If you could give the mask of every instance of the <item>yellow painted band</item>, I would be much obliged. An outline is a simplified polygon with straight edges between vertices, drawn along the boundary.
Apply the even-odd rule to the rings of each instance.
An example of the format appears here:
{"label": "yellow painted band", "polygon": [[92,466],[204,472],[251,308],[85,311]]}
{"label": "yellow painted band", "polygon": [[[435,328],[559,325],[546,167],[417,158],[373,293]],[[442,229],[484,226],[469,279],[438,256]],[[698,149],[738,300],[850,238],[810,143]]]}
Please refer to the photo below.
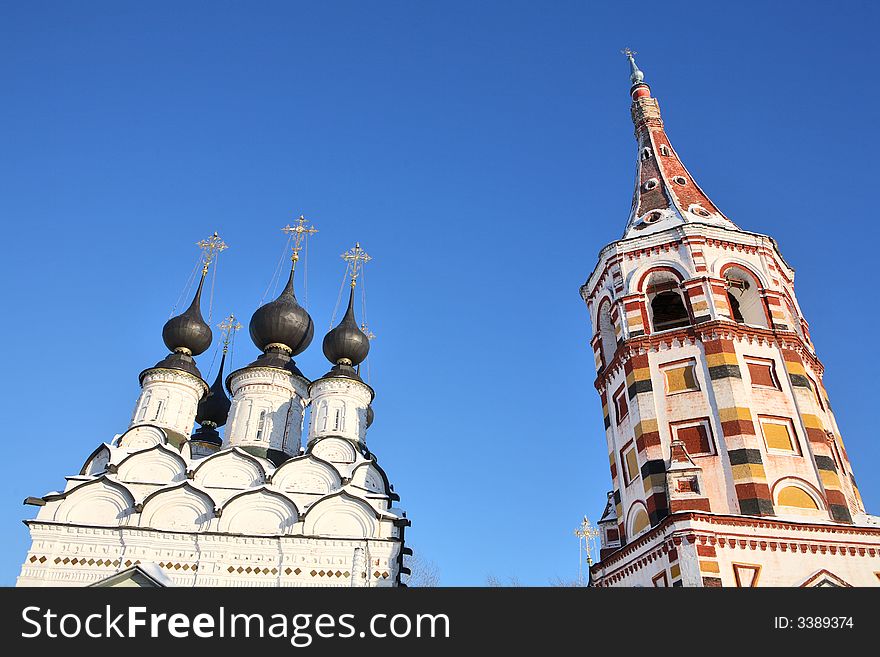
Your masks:
{"label": "yellow painted band", "polygon": [[732,466],[732,473],[735,481],[753,480],[766,480],[766,477],[763,465],[759,464],[751,464],[747,463]]}

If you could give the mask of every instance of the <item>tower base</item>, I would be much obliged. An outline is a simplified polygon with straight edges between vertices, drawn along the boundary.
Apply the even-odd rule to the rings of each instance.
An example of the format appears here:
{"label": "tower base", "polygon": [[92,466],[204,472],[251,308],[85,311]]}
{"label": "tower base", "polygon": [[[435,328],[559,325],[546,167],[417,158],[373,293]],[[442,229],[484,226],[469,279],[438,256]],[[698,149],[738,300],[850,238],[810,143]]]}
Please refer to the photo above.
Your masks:
{"label": "tower base", "polygon": [[592,583],[597,587],[666,586],[708,587],[829,586],[880,586],[880,519],[870,516],[860,525],[840,525],[829,522],[797,522],[780,519],[687,512],[669,515],[656,526],[605,557],[591,568]]}

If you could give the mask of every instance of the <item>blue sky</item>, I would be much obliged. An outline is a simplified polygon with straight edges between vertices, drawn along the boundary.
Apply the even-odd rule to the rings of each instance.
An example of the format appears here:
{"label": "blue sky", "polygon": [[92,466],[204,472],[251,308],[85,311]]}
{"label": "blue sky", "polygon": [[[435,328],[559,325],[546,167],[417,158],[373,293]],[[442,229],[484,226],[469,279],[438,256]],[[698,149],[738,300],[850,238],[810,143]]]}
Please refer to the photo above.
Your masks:
{"label": "blue sky", "polygon": [[[90,2],[1,3],[0,10],[0,218],[4,229],[1,405],[6,449],[0,495],[0,584],[13,584],[28,545],[21,499],[59,488],[97,445],[125,429],[138,392],[137,374],[164,356],[160,330],[196,261],[194,242],[217,229],[231,246],[221,259],[214,296],[215,321],[230,310],[247,320],[260,301],[284,244],[279,228],[302,212],[321,230],[310,246],[308,298],[319,336],[297,364],[313,378],[327,370],[319,345],[338,295],[343,251],[359,239],[374,258],[367,275],[376,417],[368,441],[392,479],[413,522],[407,539],[440,570],[443,585],[483,585],[489,575],[537,585],[578,572],[574,529],[584,513],[597,520],[610,483],[586,310],[577,293],[603,245],[621,236],[629,208],[635,155],[623,46],[636,48],[676,149],[706,192],[740,227],[773,235],[797,272],[796,291],[827,373],[825,380],[868,510],[880,513],[875,407],[877,357],[870,338],[879,317],[873,298],[878,225],[872,205],[879,168],[870,129],[877,115],[878,8],[872,3],[745,3],[507,2]],[[241,365],[257,353],[242,330],[234,359]],[[214,349],[200,359],[206,372]]]}

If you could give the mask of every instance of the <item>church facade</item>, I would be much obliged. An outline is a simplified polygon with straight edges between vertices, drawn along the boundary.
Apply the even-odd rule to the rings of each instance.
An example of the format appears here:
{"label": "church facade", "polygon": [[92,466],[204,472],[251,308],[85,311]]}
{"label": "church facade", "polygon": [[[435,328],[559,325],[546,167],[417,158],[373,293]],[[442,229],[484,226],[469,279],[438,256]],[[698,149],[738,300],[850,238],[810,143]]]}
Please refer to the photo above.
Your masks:
{"label": "church facade", "polygon": [[581,291],[592,321],[597,390],[601,398],[613,488],[600,521],[601,560],[590,568],[595,586],[880,586],[880,518],[867,514],[823,382],[823,370],[795,295],[794,272],[771,237],[741,229],[717,208],[688,172],[666,135],[658,104],[630,53],[632,113],[638,147],[636,184],[630,216],[623,238],[606,246]]}
{"label": "church facade", "polygon": [[[193,358],[210,348],[213,334],[201,314],[201,296],[209,261],[205,262],[199,287],[188,310],[166,322],[162,336],[170,354],[140,375],[141,390],[128,429],[96,448],[61,491],[25,501],[40,508],[35,519],[26,521],[32,540],[17,586],[61,586],[110,585],[122,573],[159,573],[149,580],[177,586],[256,586],[385,587],[399,585],[408,568],[404,566],[406,514],[394,505],[399,499],[365,440],[373,415],[373,389],[359,377],[358,366],[367,356],[370,342],[353,316],[358,260],[354,260],[349,303],[342,321],[324,337],[323,350],[332,367],[321,377],[310,381],[291,359],[309,347],[314,331],[311,316],[298,304],[294,292],[295,247],[289,281],[278,298],[260,307],[250,320],[250,337],[262,353],[255,361],[224,376],[226,349],[213,385],[206,384]],[[307,406],[312,409],[305,437],[303,419]],[[217,429],[229,423],[222,438]]]}

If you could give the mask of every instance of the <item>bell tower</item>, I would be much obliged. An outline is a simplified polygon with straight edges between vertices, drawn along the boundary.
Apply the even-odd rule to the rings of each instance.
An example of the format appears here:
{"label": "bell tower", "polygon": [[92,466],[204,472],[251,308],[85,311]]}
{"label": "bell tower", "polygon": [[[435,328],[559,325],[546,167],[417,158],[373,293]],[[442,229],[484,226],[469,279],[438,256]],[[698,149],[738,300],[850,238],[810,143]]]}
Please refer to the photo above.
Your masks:
{"label": "bell tower", "polygon": [[[824,368],[817,356],[794,290],[794,272],[771,237],[741,229],[710,200],[684,165],[667,136],[659,107],[631,50],[625,50],[631,73],[631,112],[637,145],[637,174],[631,209],[623,237],[601,249],[598,263],[581,289],[593,327],[592,345],[597,373],[595,384],[601,398],[613,488],[601,520],[601,561],[592,568],[593,581],[600,586],[633,585],[735,586],[746,580],[733,565],[758,568],[753,585],[794,585],[814,574],[825,563],[834,563],[842,582],[880,584],[873,571],[880,570],[880,524],[865,512],[853,472],[822,381]],[[854,559],[842,569],[839,561],[798,559],[760,575],[763,564],[756,554],[735,554],[743,563],[720,559],[724,546],[756,543],[758,552],[826,554],[850,549],[833,541],[854,539],[866,527],[874,546],[870,559]],[[818,524],[829,537],[825,545],[785,542],[794,535],[807,537]],[[633,567],[647,555],[652,566]]]}

